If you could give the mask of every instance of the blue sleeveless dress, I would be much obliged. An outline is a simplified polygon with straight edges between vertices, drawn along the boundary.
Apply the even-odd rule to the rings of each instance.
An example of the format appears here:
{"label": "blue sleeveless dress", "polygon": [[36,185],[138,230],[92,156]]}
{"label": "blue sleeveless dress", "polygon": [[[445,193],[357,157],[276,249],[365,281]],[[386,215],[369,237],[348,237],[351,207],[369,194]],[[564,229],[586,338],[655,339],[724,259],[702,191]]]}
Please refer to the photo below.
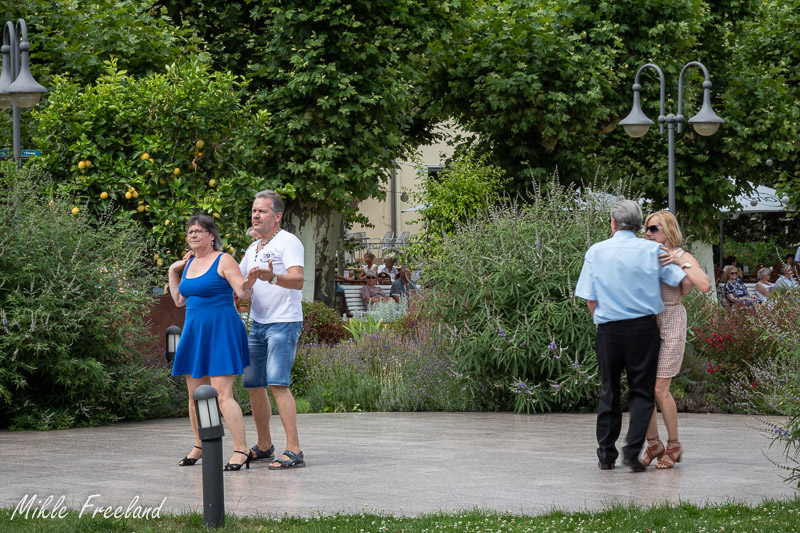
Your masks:
{"label": "blue sleeveless dress", "polygon": [[236,374],[242,374],[243,370],[249,363],[249,355],[246,329],[234,305],[233,288],[217,271],[221,253],[204,275],[195,278],[187,279],[186,274],[193,258],[189,262],[184,270],[179,287],[180,294],[186,298],[185,324],[178,344],[174,360],[172,375],[180,375],[189,374],[195,378]]}

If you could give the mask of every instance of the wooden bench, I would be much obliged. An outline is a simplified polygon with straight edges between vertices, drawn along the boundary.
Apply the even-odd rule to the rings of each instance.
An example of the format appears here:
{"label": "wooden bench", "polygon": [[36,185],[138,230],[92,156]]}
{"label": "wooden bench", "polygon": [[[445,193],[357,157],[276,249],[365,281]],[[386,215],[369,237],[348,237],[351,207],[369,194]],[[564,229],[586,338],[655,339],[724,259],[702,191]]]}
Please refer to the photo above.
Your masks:
{"label": "wooden bench", "polygon": [[[346,306],[346,313],[348,316],[352,316],[357,313],[365,313],[367,310],[361,297],[361,290],[364,285],[362,284],[342,284],[341,286],[344,291],[344,298]],[[382,288],[388,297],[391,290],[391,285],[377,285]]]}

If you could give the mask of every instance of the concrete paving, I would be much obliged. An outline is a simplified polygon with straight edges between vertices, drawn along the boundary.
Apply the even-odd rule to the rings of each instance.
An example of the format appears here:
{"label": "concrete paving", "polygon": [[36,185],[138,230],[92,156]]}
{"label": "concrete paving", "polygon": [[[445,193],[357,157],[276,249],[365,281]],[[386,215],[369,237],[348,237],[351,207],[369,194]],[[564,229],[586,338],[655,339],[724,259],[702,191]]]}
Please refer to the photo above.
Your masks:
{"label": "concrete paving", "polygon": [[[594,414],[548,414],[528,416],[505,413],[354,413],[299,415],[299,431],[308,467],[287,471],[269,471],[265,461],[253,463],[250,470],[224,473],[226,512],[239,515],[300,516],[367,511],[398,515],[477,509],[536,515],[554,509],[569,511],[598,510],[620,502],[647,505],[682,501],[700,504],[734,501],[755,504],[765,499],[788,499],[797,494],[796,488],[782,480],[783,472],[768,461],[765,455],[780,462],[782,447],[770,447],[760,421],[748,416],[680,414],[681,436],[686,458],[673,470],[634,473],[620,465],[612,471],[600,471],[595,454]],[[3,472],[0,487],[0,507],[14,508],[26,497],[64,499],[63,506],[78,510],[88,503],[87,513],[97,507],[161,506],[161,513],[202,512],[202,461],[193,467],[179,467],[176,462],[191,450],[192,442],[188,419],[167,419],[105,427],[43,432],[0,431],[0,462]],[[284,442],[279,420],[275,417],[272,422],[279,452]],[[254,443],[256,434],[252,417],[244,417],[250,444]],[[224,461],[233,450],[228,433],[224,439]],[[764,418],[779,424],[780,418]]]}

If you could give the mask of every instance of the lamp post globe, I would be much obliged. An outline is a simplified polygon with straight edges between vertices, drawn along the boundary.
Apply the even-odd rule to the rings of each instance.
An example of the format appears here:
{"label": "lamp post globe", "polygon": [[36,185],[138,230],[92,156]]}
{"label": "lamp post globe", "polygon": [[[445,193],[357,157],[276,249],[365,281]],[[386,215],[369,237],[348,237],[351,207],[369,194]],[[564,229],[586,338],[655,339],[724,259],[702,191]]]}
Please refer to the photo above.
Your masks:
{"label": "lamp post globe", "polygon": [[12,109],[12,135],[13,155],[18,167],[21,167],[20,115],[20,108],[29,108],[35,105],[47,90],[34,79],[30,71],[30,46],[26,22],[22,19],[18,19],[16,24],[8,20],[3,27],[3,38],[0,50],[2,57],[2,72],[0,72],[0,108],[7,109]]}
{"label": "lamp post globe", "polygon": [[628,116],[620,122],[629,136],[636,138],[643,136],[654,122],[645,115],[641,108],[640,95],[641,90],[640,77],[642,72],[649,68],[656,70],[660,79],[660,114],[658,118],[660,133],[664,133],[664,124],[667,124],[668,142],[668,207],[670,212],[676,213],[675,198],[675,157],[674,138],[675,132],[681,133],[684,121],[683,108],[683,80],[686,69],[693,66],[701,70],[705,78],[702,86],[704,91],[702,106],[698,113],[688,120],[698,134],[704,136],[713,135],[725,121],[712,110],[710,100],[710,91],[711,85],[709,73],[704,65],[695,60],[684,65],[680,73],[678,85],[678,104],[677,113],[665,114],[665,79],[662,71],[657,65],[650,63],[644,65],[637,71],[633,86],[634,100],[632,109]]}

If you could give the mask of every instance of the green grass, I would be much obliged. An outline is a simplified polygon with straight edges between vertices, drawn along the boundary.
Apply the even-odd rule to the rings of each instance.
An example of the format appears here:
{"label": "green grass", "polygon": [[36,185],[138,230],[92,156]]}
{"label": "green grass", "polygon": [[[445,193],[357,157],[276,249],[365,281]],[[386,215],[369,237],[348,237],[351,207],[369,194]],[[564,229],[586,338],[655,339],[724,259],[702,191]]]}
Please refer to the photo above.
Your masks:
{"label": "green grass", "polygon": [[[359,514],[318,515],[306,518],[259,518],[227,516],[224,532],[260,532],[337,533],[348,532],[369,533],[456,532],[461,533],[504,532],[639,532],[643,533],[672,532],[781,533],[800,531],[800,497],[791,500],[781,501],[766,501],[757,506],[729,503],[720,505],[698,506],[690,504],[668,505],[647,508],[620,505],[601,512],[566,513],[557,511],[537,516],[525,516],[476,511],[451,514],[428,514],[415,517],[399,517],[377,514],[375,509]],[[76,532],[185,532],[204,531],[203,516],[199,514],[171,515],[153,519],[112,519],[80,517],[76,511],[61,519],[12,517],[13,509],[2,509],[0,513],[0,533],[13,532],[71,533]]]}

